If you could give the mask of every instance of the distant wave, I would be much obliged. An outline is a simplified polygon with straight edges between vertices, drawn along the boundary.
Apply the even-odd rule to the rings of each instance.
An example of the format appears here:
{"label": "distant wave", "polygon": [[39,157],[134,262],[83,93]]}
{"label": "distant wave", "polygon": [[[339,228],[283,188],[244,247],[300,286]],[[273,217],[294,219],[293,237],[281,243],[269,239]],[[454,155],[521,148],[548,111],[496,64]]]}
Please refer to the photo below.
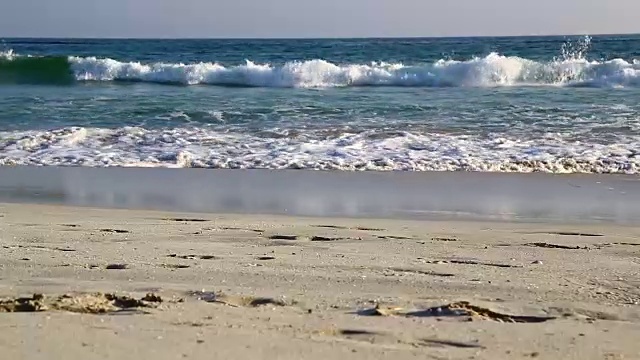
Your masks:
{"label": "distant wave", "polygon": [[373,86],[454,87],[536,86],[631,87],[640,87],[640,63],[636,60],[613,59],[606,61],[591,61],[581,57],[573,57],[544,62],[492,53],[486,56],[460,61],[442,59],[432,63],[409,65],[399,63],[335,64],[321,59],[289,62],[283,65],[260,64],[249,61],[241,65],[226,67],[217,63],[195,63],[191,64],[123,62],[107,58],[85,57],[42,57],[20,56],[10,51],[0,54],[0,83],[31,83],[108,82],[143,82],[165,84],[258,87],[281,87],[306,88]]}

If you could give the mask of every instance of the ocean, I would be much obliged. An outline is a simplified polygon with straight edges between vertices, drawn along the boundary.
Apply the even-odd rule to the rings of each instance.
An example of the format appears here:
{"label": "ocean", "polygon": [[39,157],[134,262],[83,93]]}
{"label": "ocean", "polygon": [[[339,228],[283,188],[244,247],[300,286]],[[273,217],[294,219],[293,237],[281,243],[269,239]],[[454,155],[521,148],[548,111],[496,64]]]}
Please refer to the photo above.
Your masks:
{"label": "ocean", "polygon": [[45,166],[307,169],[355,171],[462,171],[638,174],[640,170],[640,36],[636,35],[474,38],[205,40],[0,39],[0,166],[30,165]]}

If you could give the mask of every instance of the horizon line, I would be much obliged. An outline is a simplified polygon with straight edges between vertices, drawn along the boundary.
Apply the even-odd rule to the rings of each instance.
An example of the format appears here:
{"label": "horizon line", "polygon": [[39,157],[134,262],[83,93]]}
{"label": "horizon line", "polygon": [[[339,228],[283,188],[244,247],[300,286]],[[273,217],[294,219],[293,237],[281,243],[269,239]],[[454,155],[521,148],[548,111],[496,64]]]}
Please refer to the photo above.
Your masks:
{"label": "horizon line", "polygon": [[346,36],[326,37],[226,37],[149,37],[145,36],[139,37],[86,37],[82,36],[78,37],[42,36],[41,37],[29,36],[11,36],[5,37],[0,34],[0,44],[3,40],[22,39],[37,39],[60,40],[71,40],[75,39],[82,40],[364,40],[387,39],[391,40],[396,39],[448,39],[471,38],[513,38],[517,37],[526,38],[548,38],[557,37],[580,36],[598,37],[609,36],[629,36],[640,35],[640,33],[599,33],[595,34],[583,33],[568,33],[564,34],[540,34],[518,35],[456,35],[434,36],[374,36],[350,37]]}

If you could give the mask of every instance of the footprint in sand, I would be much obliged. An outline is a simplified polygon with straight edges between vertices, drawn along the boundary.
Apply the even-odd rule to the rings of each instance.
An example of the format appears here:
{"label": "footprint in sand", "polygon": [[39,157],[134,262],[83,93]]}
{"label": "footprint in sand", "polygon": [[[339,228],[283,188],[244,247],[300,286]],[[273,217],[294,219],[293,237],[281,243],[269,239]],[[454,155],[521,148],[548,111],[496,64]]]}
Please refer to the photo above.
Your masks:
{"label": "footprint in sand", "polygon": [[210,221],[210,220],[198,218],[165,218],[161,220],[179,222],[206,222]]}
{"label": "footprint in sand", "polygon": [[142,298],[138,299],[126,296],[121,296],[113,294],[94,293],[92,294],[67,294],[54,297],[46,296],[42,294],[35,294],[31,297],[0,299],[0,313],[7,312],[24,312],[61,311],[91,314],[101,314],[125,311],[138,310],[142,308],[154,308],[164,301],[160,296],[150,293]]}
{"label": "footprint in sand", "polygon": [[130,233],[130,231],[121,229],[115,229],[105,228],[99,230],[100,232],[109,233],[114,233],[121,234]]}
{"label": "footprint in sand", "polygon": [[191,255],[193,254],[187,255],[170,254],[166,257],[185,259],[186,260],[193,260],[197,259],[206,260],[216,260],[221,259],[223,258],[212,255]]}
{"label": "footprint in sand", "polygon": [[413,310],[408,310],[398,307],[386,307],[379,304],[375,307],[357,311],[356,314],[363,316],[392,316],[415,317],[464,317],[472,319],[477,318],[506,323],[540,323],[556,319],[556,317],[548,316],[533,316],[504,314],[479,306],[474,305],[466,301],[462,301],[425,309]]}
{"label": "footprint in sand", "polygon": [[282,240],[293,241],[298,240],[299,237],[295,235],[281,235],[278,234],[274,235],[268,236],[268,239],[273,240]]}
{"label": "footprint in sand", "polygon": [[587,246],[582,247],[578,246],[573,246],[561,245],[543,242],[535,242],[533,243],[529,243],[525,244],[526,246],[537,247],[546,248],[557,249],[578,250],[582,249],[584,250],[588,250]]}

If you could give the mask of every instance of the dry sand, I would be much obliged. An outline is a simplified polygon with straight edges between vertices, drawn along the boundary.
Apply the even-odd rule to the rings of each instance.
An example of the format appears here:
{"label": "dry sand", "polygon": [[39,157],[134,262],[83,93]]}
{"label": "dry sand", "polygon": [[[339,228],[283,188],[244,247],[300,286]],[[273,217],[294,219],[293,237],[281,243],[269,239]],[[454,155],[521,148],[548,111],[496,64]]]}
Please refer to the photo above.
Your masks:
{"label": "dry sand", "polygon": [[0,358],[5,359],[343,359],[640,359],[640,227],[609,225],[529,224],[523,223],[310,218],[246,215],[181,214],[144,211],[95,209],[55,206],[0,204]]}

